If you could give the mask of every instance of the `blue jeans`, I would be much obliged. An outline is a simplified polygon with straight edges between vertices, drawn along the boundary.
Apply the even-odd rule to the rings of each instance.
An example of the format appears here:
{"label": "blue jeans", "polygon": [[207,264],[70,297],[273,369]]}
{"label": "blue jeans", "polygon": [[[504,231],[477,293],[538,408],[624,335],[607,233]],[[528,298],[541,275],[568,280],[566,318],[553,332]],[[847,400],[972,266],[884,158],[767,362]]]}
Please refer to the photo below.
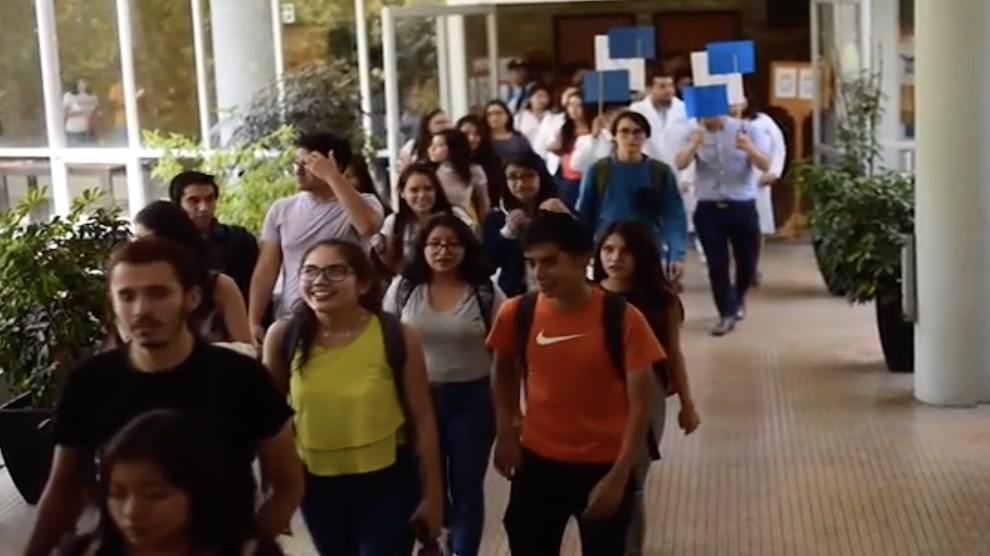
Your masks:
{"label": "blue jeans", "polygon": [[300,509],[316,550],[322,556],[410,556],[414,543],[414,534],[409,521],[420,500],[420,484],[416,459],[413,450],[407,446],[400,446],[395,464],[385,469],[369,473],[325,477],[306,473],[304,495]]}
{"label": "blue jeans", "polygon": [[[734,317],[745,303],[745,298],[756,271],[760,237],[759,224],[755,201],[699,201],[694,214],[695,229],[706,256],[709,279],[715,304],[721,317]],[[734,258],[735,275],[733,280],[730,264]]]}
{"label": "blue jeans", "polygon": [[454,553],[460,556],[474,556],[478,554],[484,527],[485,513],[484,484],[495,434],[495,422],[491,388],[488,377],[478,380],[456,383],[437,383],[432,386],[446,490],[445,517],[450,534],[450,543]]}

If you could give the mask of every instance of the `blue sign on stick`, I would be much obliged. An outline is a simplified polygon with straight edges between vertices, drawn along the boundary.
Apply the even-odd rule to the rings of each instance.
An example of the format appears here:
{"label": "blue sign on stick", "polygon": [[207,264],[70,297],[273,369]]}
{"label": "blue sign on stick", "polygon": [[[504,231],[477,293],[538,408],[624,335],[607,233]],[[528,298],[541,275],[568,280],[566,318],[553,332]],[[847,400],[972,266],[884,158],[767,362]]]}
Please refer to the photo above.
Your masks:
{"label": "blue sign on stick", "polygon": [[610,70],[606,71],[591,71],[583,73],[582,96],[585,103],[593,104],[628,103],[630,99],[630,78],[628,70]]}
{"label": "blue sign on stick", "polygon": [[621,26],[609,29],[607,33],[608,38],[609,58],[614,59],[641,59],[652,60],[656,58],[656,33],[653,26]]}
{"label": "blue sign on stick", "polygon": [[683,90],[683,98],[688,118],[697,118],[721,116],[729,114],[728,89],[726,85],[721,84],[717,85],[697,86],[688,87]]}
{"label": "blue sign on stick", "polygon": [[708,62],[708,71],[709,75],[733,74],[748,74],[756,72],[755,57],[755,46],[753,40],[742,40],[740,41],[732,41],[708,43],[706,47]]}

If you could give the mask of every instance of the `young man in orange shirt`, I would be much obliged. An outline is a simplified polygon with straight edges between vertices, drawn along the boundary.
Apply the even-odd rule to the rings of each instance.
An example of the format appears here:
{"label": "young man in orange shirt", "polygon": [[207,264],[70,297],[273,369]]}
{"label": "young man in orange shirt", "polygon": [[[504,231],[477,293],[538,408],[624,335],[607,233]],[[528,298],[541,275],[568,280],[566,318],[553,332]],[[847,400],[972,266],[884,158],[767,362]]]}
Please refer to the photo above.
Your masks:
{"label": "young man in orange shirt", "polygon": [[[586,269],[594,248],[590,232],[568,214],[541,212],[529,223],[521,238],[527,263],[540,289],[530,301],[531,316],[524,346],[519,338],[521,305],[528,304],[525,297],[515,297],[500,308],[487,343],[495,355],[494,381],[497,423],[495,467],[512,482],[509,503],[503,519],[512,556],[545,556],[558,553],[567,521],[575,516],[581,529],[582,553],[586,556],[623,556],[634,493],[631,472],[645,445],[649,407],[656,393],[651,367],[666,356],[641,313],[627,304],[621,312],[621,369],[608,345],[605,329],[606,293],[586,282]],[[520,390],[525,379],[526,413],[521,410]]]}

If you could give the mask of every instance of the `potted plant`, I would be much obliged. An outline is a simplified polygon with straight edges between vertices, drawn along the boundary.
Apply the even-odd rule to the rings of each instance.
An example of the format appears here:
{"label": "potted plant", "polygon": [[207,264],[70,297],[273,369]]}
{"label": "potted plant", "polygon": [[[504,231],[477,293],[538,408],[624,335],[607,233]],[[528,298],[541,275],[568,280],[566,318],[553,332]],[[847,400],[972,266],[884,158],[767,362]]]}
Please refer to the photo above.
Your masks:
{"label": "potted plant", "polygon": [[252,141],[238,140],[221,149],[206,149],[194,139],[177,135],[164,135],[152,132],[145,132],[145,144],[150,148],[162,150],[162,154],[150,172],[153,178],[165,180],[184,170],[197,170],[217,176],[221,190],[216,214],[223,223],[242,226],[255,234],[259,232],[268,209],[274,201],[296,193],[296,180],[291,168],[296,155],[294,146],[295,130],[288,126],[283,126]]}
{"label": "potted plant", "polygon": [[837,81],[834,96],[834,102],[837,118],[834,141],[834,153],[830,156],[820,153],[814,159],[802,161],[795,166],[792,175],[795,184],[810,202],[806,223],[811,235],[812,242],[819,268],[828,289],[834,295],[846,295],[851,286],[843,282],[842,276],[827,261],[835,258],[823,253],[825,226],[821,225],[816,207],[828,205],[833,199],[840,198],[855,181],[874,172],[881,150],[877,133],[883,113],[883,98],[879,72],[864,72],[854,78],[845,78]]}
{"label": "potted plant", "polygon": [[14,485],[28,503],[33,504],[39,499],[48,475],[52,454],[52,444],[42,425],[48,421],[65,375],[80,358],[98,346],[107,336],[109,324],[113,322],[106,291],[104,267],[112,248],[129,238],[129,223],[121,217],[117,209],[101,207],[99,190],[88,190],[76,199],[68,215],[43,222],[24,223],[33,209],[45,200],[45,190],[31,191],[21,203],[0,215],[0,320],[0,378],[12,399],[0,407],[0,448]]}
{"label": "potted plant", "polygon": [[877,325],[887,368],[895,372],[909,372],[913,371],[914,341],[914,326],[904,318],[901,301],[902,287],[902,250],[906,237],[914,232],[914,175],[891,170],[883,170],[853,180],[842,194],[817,207],[816,224],[821,232],[821,252],[824,264],[835,273],[845,289],[845,296],[852,303],[875,303]]}

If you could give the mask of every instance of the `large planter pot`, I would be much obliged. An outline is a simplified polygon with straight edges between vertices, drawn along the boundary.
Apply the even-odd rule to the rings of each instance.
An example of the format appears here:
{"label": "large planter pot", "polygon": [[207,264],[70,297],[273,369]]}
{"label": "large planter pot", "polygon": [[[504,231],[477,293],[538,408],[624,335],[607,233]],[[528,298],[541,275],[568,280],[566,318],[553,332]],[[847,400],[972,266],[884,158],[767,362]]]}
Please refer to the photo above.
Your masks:
{"label": "large planter pot", "polygon": [[13,483],[25,501],[33,506],[40,498],[48,478],[54,449],[52,439],[47,427],[42,427],[53,415],[53,410],[33,408],[29,406],[27,396],[19,396],[0,406],[0,450]]}
{"label": "large planter pot", "polygon": [[837,297],[843,297],[847,291],[842,287],[838,278],[829,270],[825,264],[821,244],[821,240],[814,238],[812,242],[814,252],[818,270],[830,294]]}
{"label": "large planter pot", "polygon": [[898,297],[890,297],[895,301],[882,301],[878,298],[875,302],[877,326],[885,362],[889,372],[910,373],[914,371],[914,324],[905,320],[902,307]]}

